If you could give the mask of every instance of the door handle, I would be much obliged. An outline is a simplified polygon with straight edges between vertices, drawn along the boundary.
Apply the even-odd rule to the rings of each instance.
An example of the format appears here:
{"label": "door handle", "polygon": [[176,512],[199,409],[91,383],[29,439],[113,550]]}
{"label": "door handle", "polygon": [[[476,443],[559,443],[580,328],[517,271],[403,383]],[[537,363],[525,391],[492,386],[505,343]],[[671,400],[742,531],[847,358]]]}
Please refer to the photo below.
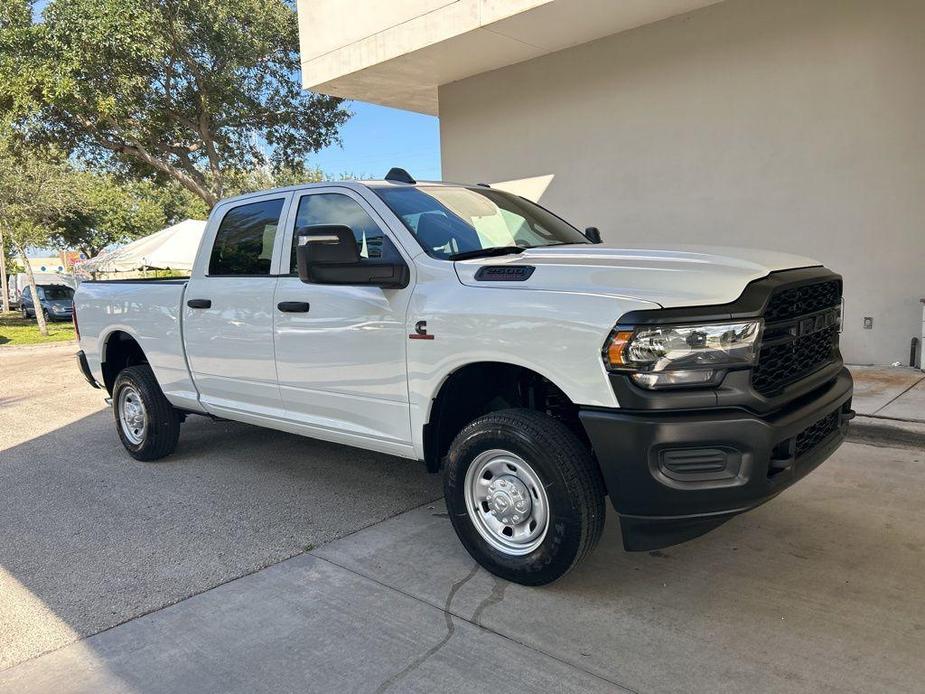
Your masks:
{"label": "door handle", "polygon": [[210,299],[191,299],[187,301],[187,306],[191,308],[198,309],[206,309],[211,308],[212,303]]}
{"label": "door handle", "polygon": [[308,302],[290,301],[279,302],[277,308],[282,312],[296,313],[299,312],[308,312],[310,308],[310,304]]}

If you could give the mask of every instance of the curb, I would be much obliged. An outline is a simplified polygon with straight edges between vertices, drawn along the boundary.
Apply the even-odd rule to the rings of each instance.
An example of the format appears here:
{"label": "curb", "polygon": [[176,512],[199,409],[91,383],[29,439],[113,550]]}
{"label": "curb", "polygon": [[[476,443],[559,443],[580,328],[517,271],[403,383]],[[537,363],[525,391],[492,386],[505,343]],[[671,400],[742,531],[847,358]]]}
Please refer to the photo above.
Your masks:
{"label": "curb", "polygon": [[896,420],[858,415],[849,425],[847,439],[850,442],[882,446],[909,448],[925,451],[925,423]]}

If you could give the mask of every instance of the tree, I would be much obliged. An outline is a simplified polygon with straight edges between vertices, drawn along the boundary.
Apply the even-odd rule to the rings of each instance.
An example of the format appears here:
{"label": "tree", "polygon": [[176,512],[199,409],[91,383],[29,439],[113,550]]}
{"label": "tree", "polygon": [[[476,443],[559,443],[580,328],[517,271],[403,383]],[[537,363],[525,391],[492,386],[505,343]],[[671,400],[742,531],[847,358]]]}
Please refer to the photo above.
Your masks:
{"label": "tree", "polygon": [[282,167],[274,171],[264,167],[245,171],[237,170],[226,172],[226,194],[232,196],[274,188],[309,183],[321,182],[328,178],[324,172],[316,168],[309,168],[299,165]]}
{"label": "tree", "polygon": [[15,252],[9,240],[3,233],[2,219],[0,222],[0,293],[2,293],[2,298],[0,298],[0,309],[4,312],[10,312],[9,276],[17,273],[18,269],[16,263]]}
{"label": "tree", "polygon": [[111,174],[88,172],[75,173],[73,182],[76,195],[76,207],[60,221],[52,236],[53,244],[60,247],[77,249],[89,258],[97,255],[108,246],[126,242],[158,231],[168,225],[189,217],[205,217],[206,211],[202,202],[175,184],[160,184],[150,181],[121,181]]}
{"label": "tree", "polygon": [[73,189],[74,173],[65,157],[53,149],[38,150],[21,146],[17,147],[6,137],[0,140],[0,226],[5,237],[21,257],[35,305],[38,324],[42,335],[47,335],[47,326],[38,298],[34,275],[27,257],[27,248],[49,245],[52,230],[75,206],[75,197]]}
{"label": "tree", "polygon": [[[349,116],[340,99],[302,91],[297,79],[299,64],[296,12],[289,0],[51,0],[40,23],[22,23],[23,12],[7,11],[7,22],[0,15],[1,45],[6,56],[0,56],[0,102],[10,103],[20,127],[27,129],[32,137],[61,145],[96,163],[103,163],[143,177],[155,172],[170,178],[201,198],[210,207],[225,194],[227,171],[250,171],[269,163],[275,170],[301,166],[307,155],[336,141],[338,128]],[[17,7],[31,6],[30,0],[4,0]]]}

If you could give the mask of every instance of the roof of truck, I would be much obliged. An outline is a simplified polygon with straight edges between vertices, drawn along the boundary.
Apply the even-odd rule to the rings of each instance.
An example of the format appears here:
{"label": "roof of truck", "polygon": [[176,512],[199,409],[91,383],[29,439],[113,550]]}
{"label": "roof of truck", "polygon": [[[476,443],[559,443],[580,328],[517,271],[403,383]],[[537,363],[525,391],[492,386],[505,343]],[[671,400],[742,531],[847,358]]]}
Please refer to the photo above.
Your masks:
{"label": "roof of truck", "polygon": [[468,188],[489,187],[485,184],[477,184],[440,181],[417,181],[410,183],[380,179],[378,180],[353,180],[325,181],[299,184],[257,191],[223,199],[219,201],[218,205],[244,200],[249,198],[277,193],[286,193],[314,188],[319,188],[336,186],[356,189],[361,187],[371,189],[393,187],[464,187]]}

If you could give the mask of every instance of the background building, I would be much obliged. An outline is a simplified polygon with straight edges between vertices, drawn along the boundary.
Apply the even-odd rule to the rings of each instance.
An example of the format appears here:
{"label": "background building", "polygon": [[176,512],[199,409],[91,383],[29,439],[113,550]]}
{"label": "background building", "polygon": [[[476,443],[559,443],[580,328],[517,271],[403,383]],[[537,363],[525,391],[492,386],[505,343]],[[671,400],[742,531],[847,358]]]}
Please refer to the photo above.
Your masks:
{"label": "background building", "polygon": [[317,91],[439,115],[445,180],[508,182],[581,226],[600,226],[605,241],[638,244],[703,243],[774,248],[816,257],[845,276],[847,305],[843,343],[846,359],[853,363],[908,362],[911,338],[922,333],[921,297],[925,296],[925,40],[925,2],[918,0],[486,0],[299,0],[304,87]]}

